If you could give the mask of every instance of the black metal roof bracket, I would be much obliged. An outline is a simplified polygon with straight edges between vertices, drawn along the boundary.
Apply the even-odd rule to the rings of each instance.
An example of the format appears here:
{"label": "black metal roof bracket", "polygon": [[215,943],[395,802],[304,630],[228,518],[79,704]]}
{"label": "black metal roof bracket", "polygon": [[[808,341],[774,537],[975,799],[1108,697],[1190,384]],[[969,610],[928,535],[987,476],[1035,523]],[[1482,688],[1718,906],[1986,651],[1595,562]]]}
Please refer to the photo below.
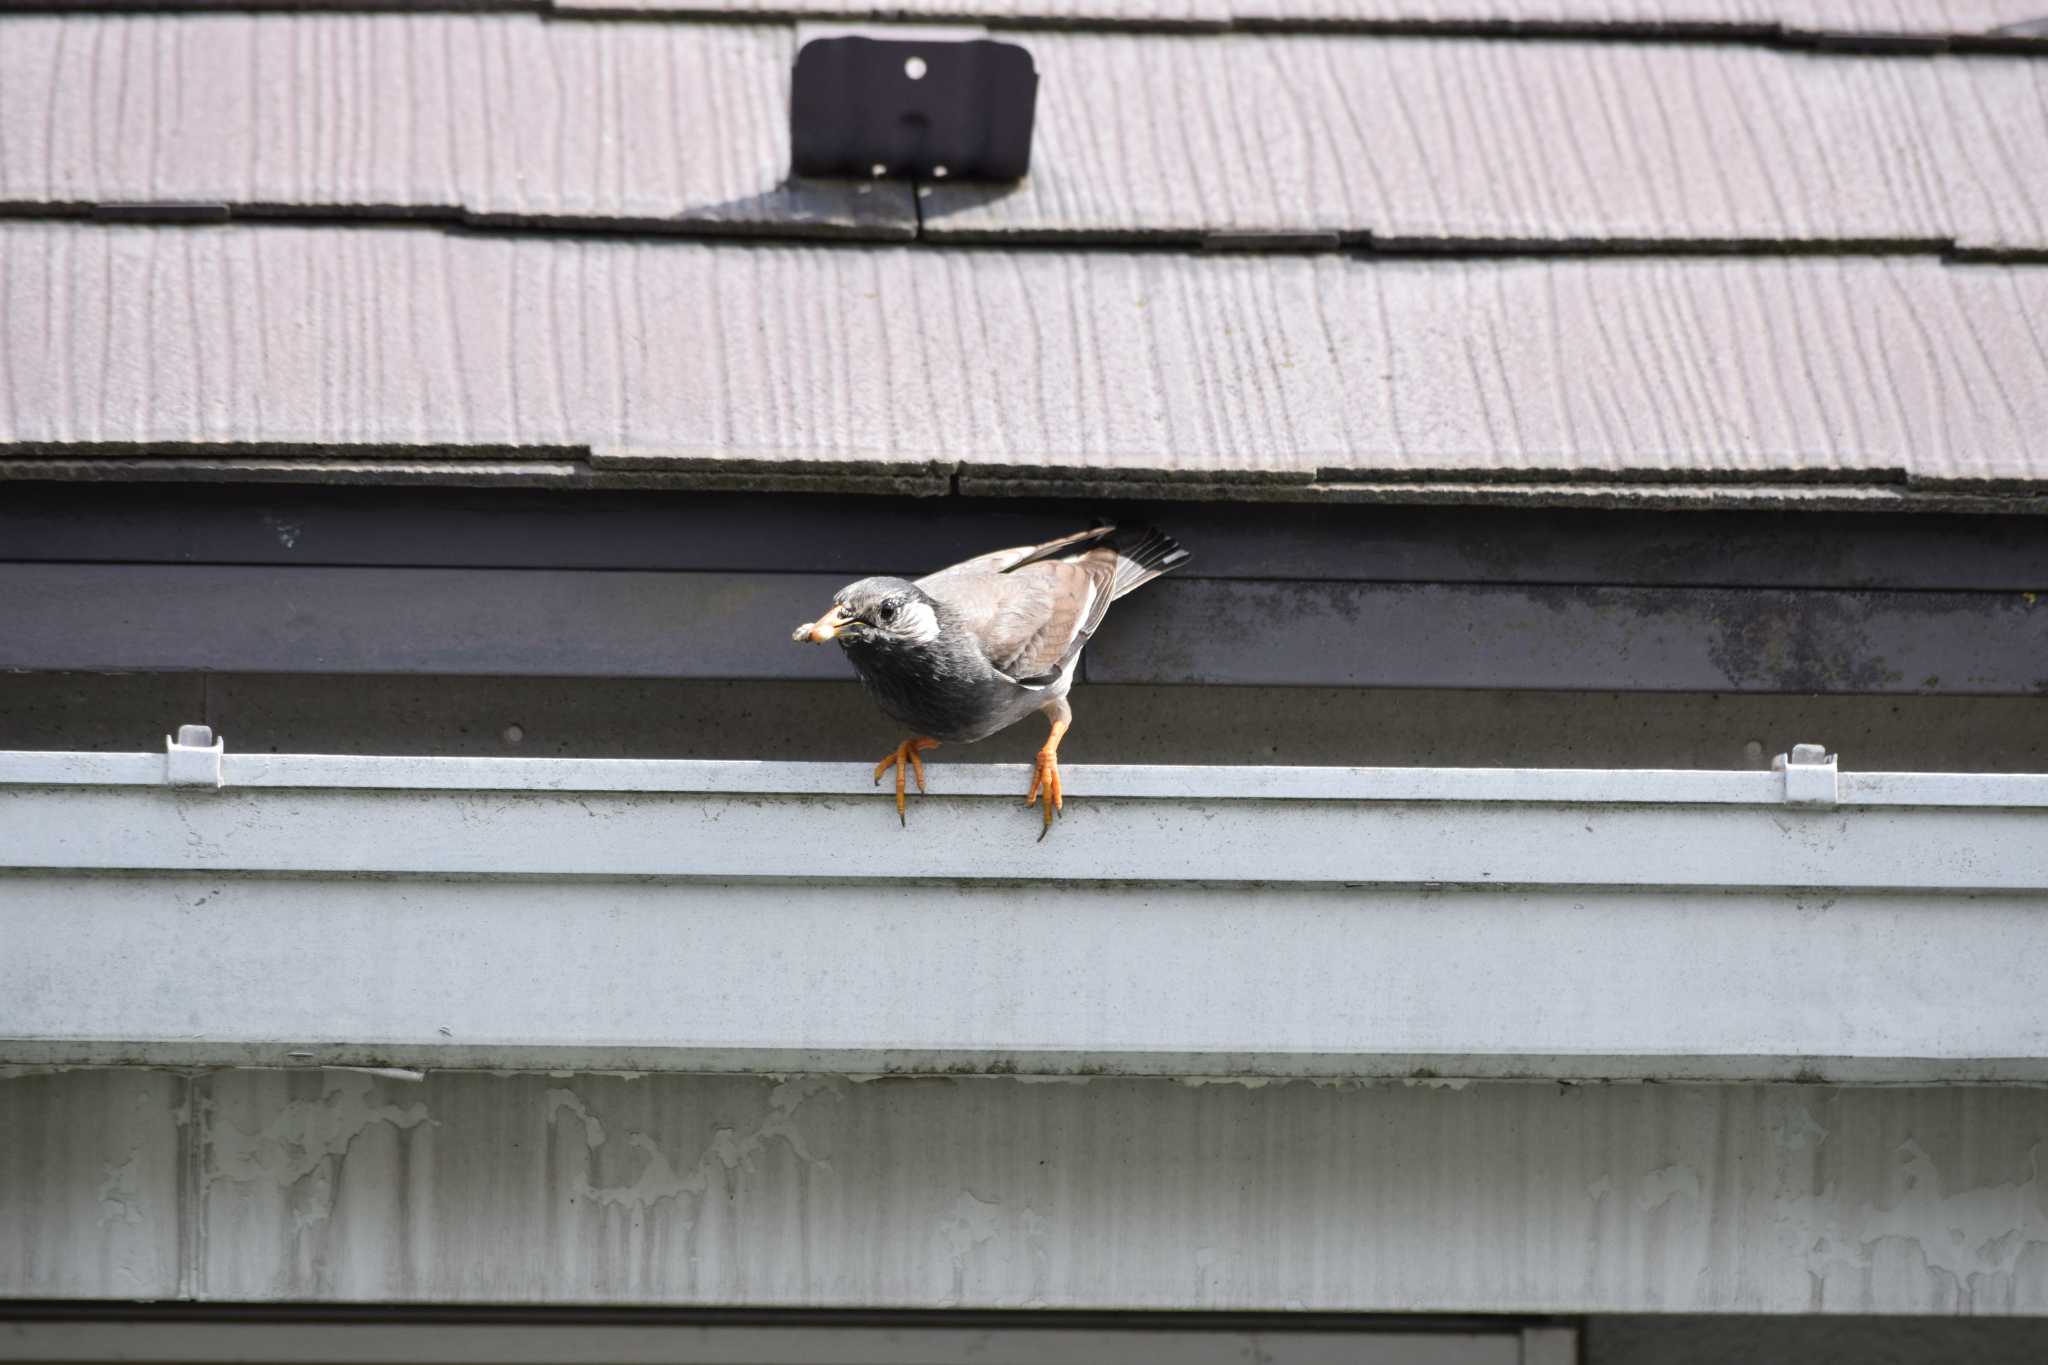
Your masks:
{"label": "black metal roof bracket", "polygon": [[1028,173],[1038,77],[1030,53],[1018,44],[977,36],[914,36],[918,30],[898,29],[885,39],[855,34],[815,37],[801,45],[794,64],[791,101],[792,173],[798,176],[855,177],[914,177],[924,179],[1015,181]]}

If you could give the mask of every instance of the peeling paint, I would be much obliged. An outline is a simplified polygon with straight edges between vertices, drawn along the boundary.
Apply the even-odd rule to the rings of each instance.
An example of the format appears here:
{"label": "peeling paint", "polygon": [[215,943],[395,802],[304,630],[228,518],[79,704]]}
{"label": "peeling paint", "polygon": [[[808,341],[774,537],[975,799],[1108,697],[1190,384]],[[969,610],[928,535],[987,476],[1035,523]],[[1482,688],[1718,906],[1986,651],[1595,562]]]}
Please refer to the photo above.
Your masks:
{"label": "peeling paint", "polygon": [[2042,1184],[2042,1143],[2029,1151],[2030,1175],[2024,1180],[1951,1190],[1935,1160],[1917,1141],[1910,1139],[1898,1146],[1889,1199],[1843,1207],[1833,1189],[1792,1203],[1780,1217],[1790,1230],[1812,1229],[1806,1261],[1810,1272],[1825,1279],[1846,1271],[1859,1278],[1873,1273],[1888,1260],[1914,1260],[1952,1285],[1956,1309],[2010,1310],[2014,1276],[2024,1256],[2048,1254],[2048,1188]]}
{"label": "peeling paint", "polygon": [[422,1101],[405,1106],[371,1103],[377,1080],[361,1072],[322,1071],[325,1087],[320,1100],[290,1100],[263,1129],[249,1134],[216,1113],[208,1116],[206,1185],[221,1180],[244,1183],[266,1181],[293,1195],[293,1227],[300,1231],[328,1220],[332,1212],[335,1169],[359,1135],[374,1124],[385,1123],[403,1131],[429,1121],[428,1108]]}
{"label": "peeling paint", "polygon": [[1002,1205],[997,1201],[981,1199],[969,1191],[962,1191],[954,1200],[947,1213],[937,1224],[936,1233],[951,1249],[956,1271],[962,1259],[977,1246],[994,1240],[1002,1224]]}
{"label": "peeling paint", "polygon": [[626,1140],[630,1147],[645,1154],[646,1160],[634,1181],[626,1185],[598,1187],[585,1183],[583,1193],[601,1203],[631,1208],[645,1212],[655,1210],[663,1201],[702,1194],[709,1186],[710,1172],[707,1160],[701,1159],[687,1177],[677,1175],[659,1144],[645,1133],[629,1132]]}
{"label": "peeling paint", "polygon": [[0,1065],[0,1081],[9,1081],[59,1075],[72,1072],[89,1072],[105,1069],[100,1067],[67,1064],[49,1065],[23,1064]]}
{"label": "peeling paint", "polygon": [[945,1303],[958,1304],[967,1301],[971,1261],[984,1249],[1007,1260],[1021,1252],[1030,1259],[1032,1292],[1020,1300],[1004,1301],[1001,1306],[1031,1306],[1044,1300],[1049,1272],[1046,1242],[1048,1221],[1027,1203],[1013,1209],[998,1200],[983,1199],[969,1190],[961,1190],[935,1224],[934,1235],[944,1247],[951,1271],[951,1285]]}
{"label": "peeling paint", "polygon": [[[625,1185],[601,1187],[585,1183],[584,1194],[601,1203],[647,1211],[666,1201],[704,1195],[718,1171],[754,1171],[756,1159],[779,1140],[808,1168],[829,1172],[830,1164],[812,1155],[794,1121],[798,1110],[814,1096],[835,1091],[836,1083],[825,1077],[808,1077],[778,1082],[766,1097],[770,1114],[753,1130],[742,1134],[728,1127],[715,1128],[710,1142],[685,1173],[678,1174],[661,1144],[647,1134],[629,1131],[626,1143],[646,1158],[636,1179]],[[585,1119],[587,1141],[594,1118],[580,1105],[553,1098],[560,1091],[550,1091],[548,1100],[550,1120],[558,1109],[570,1108]]]}
{"label": "peeling paint", "polygon": [[1806,1107],[1795,1107],[1783,1121],[1772,1128],[1779,1147],[1783,1150],[1796,1152],[1817,1149],[1827,1141],[1831,1131],[1819,1122]]}
{"label": "peeling paint", "polygon": [[146,1220],[137,1186],[139,1150],[131,1149],[125,1161],[118,1163],[102,1163],[104,1179],[98,1190],[100,1205],[99,1225],[104,1228],[116,1222],[137,1226]]}
{"label": "peeling paint", "polygon": [[938,1079],[864,1086],[819,1078],[432,1075],[406,1086],[354,1072],[79,1073],[0,1087],[0,1148],[56,1178],[0,1183],[0,1293],[21,1297],[189,1297],[247,1301],[842,1305],[1373,1311],[2038,1314],[2048,1302],[2048,1093],[2037,1089],[1478,1085],[1277,1083],[1259,1088],[1099,1078],[1082,1087]]}
{"label": "peeling paint", "polygon": [[605,1143],[605,1132],[601,1122],[587,1110],[581,1098],[572,1090],[565,1088],[553,1088],[545,1092],[546,1121],[553,1125],[559,1111],[568,1110],[582,1122],[586,1145],[593,1149]]}
{"label": "peeling paint", "polygon": [[412,1068],[392,1067],[346,1066],[333,1069],[352,1071],[381,1079],[413,1083],[424,1082],[426,1071]]}
{"label": "peeling paint", "polygon": [[1701,1183],[1698,1171],[1690,1166],[1674,1165],[1653,1170],[1642,1178],[1636,1204],[1638,1209],[1645,1212],[1657,1212],[1674,1199],[1683,1198],[1696,1205],[1700,1202]]}

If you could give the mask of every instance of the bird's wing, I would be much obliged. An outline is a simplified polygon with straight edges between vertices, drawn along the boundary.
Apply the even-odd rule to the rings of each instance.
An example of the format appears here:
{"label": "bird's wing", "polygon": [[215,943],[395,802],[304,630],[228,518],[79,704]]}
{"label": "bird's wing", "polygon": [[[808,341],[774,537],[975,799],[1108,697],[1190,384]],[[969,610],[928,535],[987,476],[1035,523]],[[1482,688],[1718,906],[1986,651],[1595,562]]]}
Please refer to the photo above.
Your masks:
{"label": "bird's wing", "polygon": [[995,668],[1021,684],[1040,687],[1055,681],[1100,623],[1112,599],[1119,555],[1107,546],[1090,549],[1068,559],[1040,560],[1002,572],[937,576],[920,585],[945,604],[977,642]]}
{"label": "bird's wing", "polygon": [[916,586],[930,592],[936,584],[943,586],[968,577],[1008,573],[1055,556],[1070,549],[1099,541],[1117,530],[1113,524],[1105,524],[1033,546],[1012,547],[987,553],[941,569],[916,581]]}

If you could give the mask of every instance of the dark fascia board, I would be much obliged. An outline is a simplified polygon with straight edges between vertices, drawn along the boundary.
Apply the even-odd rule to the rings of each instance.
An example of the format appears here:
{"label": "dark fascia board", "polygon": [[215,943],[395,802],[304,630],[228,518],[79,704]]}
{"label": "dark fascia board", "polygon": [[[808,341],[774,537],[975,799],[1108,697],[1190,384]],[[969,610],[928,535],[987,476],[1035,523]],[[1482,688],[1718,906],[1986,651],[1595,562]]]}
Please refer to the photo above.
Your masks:
{"label": "dark fascia board", "polygon": [[[2033,592],[1927,592],[1166,578],[1115,609],[1084,657],[1084,678],[1099,682],[1628,691],[2048,696],[2048,601]],[[45,563],[0,563],[0,670],[844,680],[849,673],[837,650],[792,643],[790,628],[817,615],[844,574]]]}
{"label": "dark fascia board", "polygon": [[535,490],[21,485],[0,507],[0,669],[825,680],[848,676],[837,652],[791,645],[789,628],[815,615],[837,585],[875,571],[912,575],[1003,544],[1030,543],[1102,516],[1160,523],[1194,551],[1189,567],[1119,607],[1086,656],[1083,676],[1100,682],[1388,687],[2015,695],[2048,693],[2048,523],[2037,517],[1206,504],[701,493],[564,493]]}
{"label": "dark fascia board", "polygon": [[992,477],[973,467],[941,460],[829,461],[800,458],[755,461],[698,456],[649,458],[632,462],[578,451],[557,459],[545,447],[406,455],[391,449],[368,455],[300,448],[204,455],[199,447],[116,447],[0,451],[0,487],[63,483],[147,486],[463,489],[524,488],[559,494],[605,492],[795,494],[1060,501],[1358,506],[1577,509],[1619,511],[1781,511],[1798,513],[2048,515],[2048,485],[2037,479],[1935,479],[1886,470],[1852,477],[1708,478],[1693,470],[1678,478],[1620,477],[1552,470],[1498,477],[1451,469],[1369,479],[1339,470],[1233,478],[1167,471],[1082,471]]}
{"label": "dark fascia board", "polygon": [[539,569],[821,575],[845,580],[879,571],[912,576],[1004,544],[1031,543],[1101,518],[1155,522],[1183,541],[1195,555],[1181,579],[2002,592],[2048,592],[2048,518],[1854,512],[1666,511],[1436,506],[1151,503],[1111,500],[680,492],[569,492],[529,489],[20,484],[0,496],[0,560],[24,562]]}

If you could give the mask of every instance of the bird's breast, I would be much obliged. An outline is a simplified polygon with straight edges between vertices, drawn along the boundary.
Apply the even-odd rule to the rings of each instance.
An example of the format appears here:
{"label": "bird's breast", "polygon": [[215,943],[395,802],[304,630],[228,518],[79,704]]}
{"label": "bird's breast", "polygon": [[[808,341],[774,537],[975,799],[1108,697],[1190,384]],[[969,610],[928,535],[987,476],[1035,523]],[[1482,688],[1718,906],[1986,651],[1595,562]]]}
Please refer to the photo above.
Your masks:
{"label": "bird's breast", "polygon": [[1014,721],[1000,685],[1005,682],[982,662],[978,669],[971,660],[960,660],[933,651],[866,644],[862,647],[848,646],[846,652],[870,696],[885,713],[919,734],[959,744],[984,738]]}

